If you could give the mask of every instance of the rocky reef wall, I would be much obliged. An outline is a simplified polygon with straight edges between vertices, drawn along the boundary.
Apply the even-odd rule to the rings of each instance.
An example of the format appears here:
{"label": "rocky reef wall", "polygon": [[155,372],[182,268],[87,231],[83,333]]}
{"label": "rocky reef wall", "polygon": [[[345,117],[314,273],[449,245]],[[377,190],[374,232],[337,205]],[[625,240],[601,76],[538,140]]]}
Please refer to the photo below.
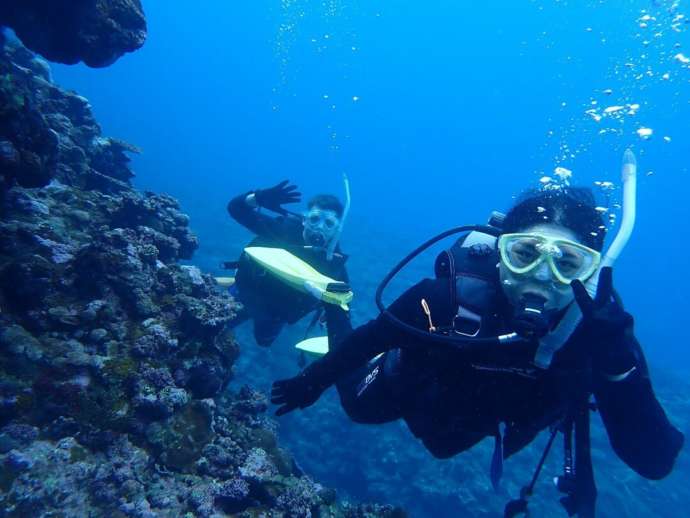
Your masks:
{"label": "rocky reef wall", "polygon": [[385,506],[336,504],[334,493],[308,478],[277,442],[273,422],[264,415],[268,403],[263,395],[246,386],[232,394],[226,390],[240,348],[225,326],[237,309],[234,301],[216,288],[213,278],[177,261],[191,258],[198,244],[186,216],[171,196],[132,189],[129,154],[138,150],[125,142],[103,136],[86,99],[52,84],[48,64],[15,41],[2,41],[0,55],[0,364],[0,517],[81,516],[179,517],[184,516],[400,516],[401,511]]}
{"label": "rocky reef wall", "polygon": [[0,26],[4,25],[12,28],[27,47],[52,61],[68,64],[74,64],[82,61],[90,67],[102,67],[110,65],[125,53],[135,51],[144,44],[147,34],[146,20],[140,0],[4,0],[0,5]]}

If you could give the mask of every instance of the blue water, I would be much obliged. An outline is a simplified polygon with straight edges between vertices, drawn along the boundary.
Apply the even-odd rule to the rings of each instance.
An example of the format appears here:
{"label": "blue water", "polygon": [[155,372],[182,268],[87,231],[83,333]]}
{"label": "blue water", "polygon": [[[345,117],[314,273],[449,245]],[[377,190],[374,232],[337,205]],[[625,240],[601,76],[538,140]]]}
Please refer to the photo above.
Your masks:
{"label": "blue water", "polygon": [[[623,149],[633,147],[640,163],[639,217],[634,237],[615,270],[616,285],[636,322],[636,330],[656,373],[688,374],[690,361],[687,340],[689,230],[690,68],[674,57],[681,52],[690,57],[690,25],[672,22],[678,13],[690,15],[690,4],[682,1],[674,14],[667,11],[674,2],[639,0],[596,1],[500,0],[495,2],[342,0],[254,0],[250,3],[209,0],[202,2],[145,2],[150,34],[145,47],[104,70],[54,66],[55,80],[89,98],[105,133],[141,146],[143,153],[133,158],[137,187],[169,193],[179,199],[202,243],[194,262],[213,272],[219,260],[235,258],[250,235],[227,217],[224,206],[233,195],[290,178],[308,195],[323,191],[341,194],[341,171],[346,171],[352,180],[353,204],[342,247],[352,255],[349,269],[356,291],[355,324],[374,316],[373,295],[377,281],[402,255],[426,237],[453,225],[484,222],[491,209],[506,210],[521,189],[536,186],[558,166],[572,170],[572,184],[594,186],[593,181],[617,181]],[[247,351],[238,368],[238,377],[266,387],[270,377],[292,374],[296,368],[290,346],[301,330],[286,331],[272,351]],[[340,484],[357,497],[377,494],[341,477],[325,481]],[[626,108],[597,122],[585,110],[595,109],[598,115],[612,105]],[[402,279],[410,282],[431,270],[422,260]],[[641,127],[654,129],[647,141],[636,134]],[[288,444],[291,426],[305,415],[286,419]]]}

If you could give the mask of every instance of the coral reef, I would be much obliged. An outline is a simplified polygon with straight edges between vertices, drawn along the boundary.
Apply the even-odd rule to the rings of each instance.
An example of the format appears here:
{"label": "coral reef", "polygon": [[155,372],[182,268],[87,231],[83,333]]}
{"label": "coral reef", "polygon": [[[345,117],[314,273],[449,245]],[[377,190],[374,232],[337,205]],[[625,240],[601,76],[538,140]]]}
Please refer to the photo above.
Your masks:
{"label": "coral reef", "polygon": [[90,67],[102,67],[110,65],[125,53],[134,51],[142,46],[147,36],[146,21],[140,0],[4,0],[0,5],[0,24],[11,27],[27,47],[41,54],[49,60],[69,64],[73,64],[82,61]]}
{"label": "coral reef", "polygon": [[180,259],[190,259],[198,243],[176,201],[169,196],[138,192],[131,187],[127,153],[137,149],[119,141],[103,137],[86,100],[52,85],[46,64],[15,42],[0,51],[0,169],[2,173],[0,243],[0,517],[81,516],[177,517],[182,516],[317,516],[350,517],[401,516],[394,507],[336,504],[333,493],[304,475],[288,453],[278,446],[273,422],[263,415],[268,405],[263,395],[246,386],[231,394],[226,390],[240,348],[226,326],[237,306],[228,294],[218,291],[212,278],[193,266],[177,264]]}

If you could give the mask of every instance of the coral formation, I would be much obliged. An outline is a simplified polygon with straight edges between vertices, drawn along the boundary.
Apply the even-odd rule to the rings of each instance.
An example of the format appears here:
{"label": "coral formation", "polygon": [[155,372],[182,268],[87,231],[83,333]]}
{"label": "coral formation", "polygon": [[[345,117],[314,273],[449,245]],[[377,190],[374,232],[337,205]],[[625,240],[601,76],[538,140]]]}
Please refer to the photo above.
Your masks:
{"label": "coral formation", "polygon": [[0,26],[4,25],[12,28],[27,47],[53,61],[69,64],[73,64],[81,61],[92,67],[102,67],[110,65],[126,52],[132,52],[143,45],[147,34],[146,21],[140,0],[4,0],[0,6]]}
{"label": "coral formation", "polygon": [[332,493],[306,477],[277,442],[273,423],[264,414],[267,407],[265,397],[246,386],[232,395],[226,390],[240,348],[226,326],[237,308],[231,296],[218,290],[212,277],[177,261],[191,258],[198,243],[176,201],[170,196],[139,192],[131,187],[127,153],[137,150],[123,142],[103,137],[86,100],[53,85],[44,62],[14,42],[0,52],[0,156],[2,171],[0,246],[0,517],[57,516],[104,516],[159,517],[200,516],[316,516],[355,517],[400,515],[391,507],[336,504]]}

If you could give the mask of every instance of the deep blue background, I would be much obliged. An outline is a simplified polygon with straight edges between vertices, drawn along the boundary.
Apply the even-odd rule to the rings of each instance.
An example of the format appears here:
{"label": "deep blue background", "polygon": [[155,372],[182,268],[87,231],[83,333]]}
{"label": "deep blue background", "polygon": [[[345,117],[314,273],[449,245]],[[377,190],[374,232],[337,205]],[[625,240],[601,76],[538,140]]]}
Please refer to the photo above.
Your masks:
{"label": "deep blue background", "polygon": [[[672,58],[680,51],[690,55],[688,32],[676,33],[671,28],[670,15],[646,0],[593,1],[501,0],[495,2],[338,0],[254,0],[250,2],[205,1],[200,3],[144,1],[150,34],[145,47],[104,70],[54,66],[55,80],[89,98],[106,135],[122,138],[143,148],[133,161],[139,188],[168,192],[180,200],[202,242],[194,262],[211,271],[221,259],[235,258],[250,235],[227,217],[224,206],[233,195],[290,177],[309,195],[322,191],[341,192],[340,171],[347,171],[352,181],[353,208],[343,239],[357,296],[354,312],[356,324],[374,316],[373,291],[379,278],[406,252],[424,238],[453,225],[483,222],[492,209],[508,209],[515,195],[561,165],[573,170],[573,184],[592,185],[595,180],[617,181],[622,151],[632,145],[640,162],[639,218],[634,237],[615,271],[616,283],[636,321],[637,332],[657,374],[669,369],[687,376],[689,362],[686,315],[690,288],[689,252],[688,153],[690,149],[690,70]],[[240,365],[239,377],[266,386],[269,375],[291,374],[295,368],[290,346],[300,331],[288,332],[271,351],[249,351]],[[640,103],[638,115],[595,123],[584,113],[594,100],[601,106]],[[430,264],[421,262],[402,279],[411,281],[430,272]],[[647,29],[638,27],[642,9],[652,9],[656,18]],[[641,125],[654,128],[654,136],[645,142],[634,133]],[[598,134],[601,128],[615,128],[619,134]]]}
{"label": "deep blue background", "polygon": [[[669,17],[658,17],[662,38],[653,38],[656,28],[639,29],[640,10],[653,7],[649,1],[504,1],[490,3],[437,0],[421,2],[262,0],[244,3],[217,1],[189,2],[144,2],[151,36],[143,49],[102,70],[55,66],[55,80],[89,97],[106,134],[125,139],[143,148],[134,163],[139,187],[168,192],[180,199],[201,239],[200,262],[206,254],[237,256],[244,233],[227,219],[223,205],[236,193],[290,177],[310,195],[325,189],[341,193],[340,172],[345,169],[352,179],[354,204],[344,243],[353,255],[362,254],[372,240],[388,239],[390,253],[379,257],[386,267],[419,239],[451,225],[482,221],[490,210],[508,208],[511,197],[556,166],[560,142],[582,152],[562,165],[574,170],[574,182],[585,185],[601,179],[616,181],[621,151],[630,144],[638,151],[642,171],[639,222],[634,239],[616,271],[617,285],[637,320],[639,333],[652,360],[688,372],[685,313],[690,282],[688,267],[688,168],[690,116],[690,71],[672,60],[674,43],[688,44],[688,34],[671,32]],[[597,135],[599,127],[583,113],[593,98],[604,105],[641,103],[642,109],[622,125],[624,136]],[[642,124],[656,130],[653,139],[643,143],[634,132]],[[649,68],[656,75],[635,82],[632,76]],[[359,299],[368,303],[372,293],[361,293]],[[672,73],[670,82],[659,79],[664,72]],[[611,97],[600,93],[606,88],[615,89]],[[633,74],[624,64],[635,63]]]}

